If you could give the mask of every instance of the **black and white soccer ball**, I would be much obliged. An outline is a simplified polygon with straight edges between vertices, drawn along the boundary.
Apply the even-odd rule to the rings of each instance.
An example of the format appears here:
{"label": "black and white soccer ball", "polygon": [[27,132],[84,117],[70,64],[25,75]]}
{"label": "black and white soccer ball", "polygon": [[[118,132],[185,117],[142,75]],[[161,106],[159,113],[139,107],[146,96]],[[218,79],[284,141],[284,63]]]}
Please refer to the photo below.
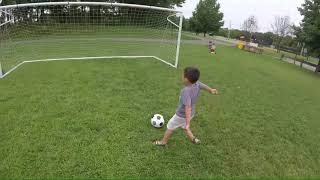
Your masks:
{"label": "black and white soccer ball", "polygon": [[156,114],[151,118],[151,122],[152,126],[154,126],[156,128],[160,128],[164,126],[165,122],[165,121],[162,115],[158,114]]}

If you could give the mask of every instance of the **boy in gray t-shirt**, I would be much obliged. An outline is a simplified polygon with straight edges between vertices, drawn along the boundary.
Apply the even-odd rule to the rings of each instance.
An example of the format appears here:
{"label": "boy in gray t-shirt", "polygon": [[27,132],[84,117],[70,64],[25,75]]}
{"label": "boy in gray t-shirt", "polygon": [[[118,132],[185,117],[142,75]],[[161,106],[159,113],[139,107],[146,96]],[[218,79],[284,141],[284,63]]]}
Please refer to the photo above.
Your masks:
{"label": "boy in gray t-shirt", "polygon": [[169,121],[167,125],[167,129],[162,140],[153,142],[154,145],[165,146],[168,142],[174,130],[178,128],[182,128],[193,143],[196,144],[200,143],[200,140],[195,137],[192,132],[190,128],[190,120],[194,117],[195,113],[195,105],[199,96],[200,90],[205,90],[213,94],[218,94],[218,91],[209,87],[206,85],[198,81],[200,76],[200,72],[197,68],[189,67],[184,69],[182,80],[185,87],[182,89],[179,100],[179,104],[175,114]]}

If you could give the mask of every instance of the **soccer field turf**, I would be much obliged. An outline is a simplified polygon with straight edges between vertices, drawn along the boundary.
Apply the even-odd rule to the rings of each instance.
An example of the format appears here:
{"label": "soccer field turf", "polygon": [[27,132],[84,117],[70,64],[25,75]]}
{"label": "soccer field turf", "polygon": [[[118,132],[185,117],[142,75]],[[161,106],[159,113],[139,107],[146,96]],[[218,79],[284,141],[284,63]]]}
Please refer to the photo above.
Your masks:
{"label": "soccer field turf", "polygon": [[[66,34],[62,33],[36,36],[31,38],[22,34],[15,34],[18,36],[3,42],[4,46],[0,47],[0,61],[3,71],[7,72],[20,63],[24,61],[29,61],[49,59],[74,58],[85,57],[124,56],[156,56],[174,65],[175,64],[177,41],[177,34],[159,33],[159,31],[151,30],[138,31],[133,33],[128,33],[127,29],[121,29],[120,33],[115,33],[115,31],[89,32],[84,33],[78,32],[74,32]],[[184,40],[198,40],[192,37],[182,34],[181,38]]]}
{"label": "soccer field turf", "polygon": [[[176,70],[154,59],[78,61],[48,62],[25,64],[5,78],[0,80],[0,178],[162,178],[277,178],[316,178],[320,176],[320,124],[319,120],[320,114],[320,81],[319,76],[266,56],[251,54],[227,47],[218,47],[218,55],[207,54],[207,47],[196,45],[183,45],[181,51],[180,68]],[[162,113],[167,121],[174,113],[182,85],[180,81],[182,69],[191,64],[201,69],[201,81],[219,89],[220,95],[214,96],[202,91],[197,106],[197,114],[191,125],[194,132],[202,141],[202,145],[192,145],[180,129],[175,133],[167,148],[154,147],[150,141],[161,137],[166,129],[154,129],[150,123],[151,116],[156,113]]]}

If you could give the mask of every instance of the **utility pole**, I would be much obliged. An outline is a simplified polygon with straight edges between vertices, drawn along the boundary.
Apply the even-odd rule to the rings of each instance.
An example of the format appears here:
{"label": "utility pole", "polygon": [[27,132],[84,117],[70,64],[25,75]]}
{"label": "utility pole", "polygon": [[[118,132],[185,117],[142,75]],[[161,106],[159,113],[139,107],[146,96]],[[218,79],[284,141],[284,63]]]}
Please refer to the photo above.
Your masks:
{"label": "utility pole", "polygon": [[303,43],[302,46],[300,54],[302,57],[304,52],[305,43]]}
{"label": "utility pole", "polygon": [[229,28],[228,35],[228,39],[230,39],[231,29],[231,21],[230,19]]}

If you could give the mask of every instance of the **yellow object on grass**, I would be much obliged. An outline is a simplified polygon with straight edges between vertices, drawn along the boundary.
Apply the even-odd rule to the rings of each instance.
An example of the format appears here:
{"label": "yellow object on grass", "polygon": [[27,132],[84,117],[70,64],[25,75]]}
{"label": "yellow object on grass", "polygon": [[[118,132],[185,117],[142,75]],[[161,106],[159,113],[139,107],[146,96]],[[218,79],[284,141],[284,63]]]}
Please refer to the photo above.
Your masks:
{"label": "yellow object on grass", "polygon": [[237,46],[239,49],[243,49],[244,47],[244,43],[240,42]]}

